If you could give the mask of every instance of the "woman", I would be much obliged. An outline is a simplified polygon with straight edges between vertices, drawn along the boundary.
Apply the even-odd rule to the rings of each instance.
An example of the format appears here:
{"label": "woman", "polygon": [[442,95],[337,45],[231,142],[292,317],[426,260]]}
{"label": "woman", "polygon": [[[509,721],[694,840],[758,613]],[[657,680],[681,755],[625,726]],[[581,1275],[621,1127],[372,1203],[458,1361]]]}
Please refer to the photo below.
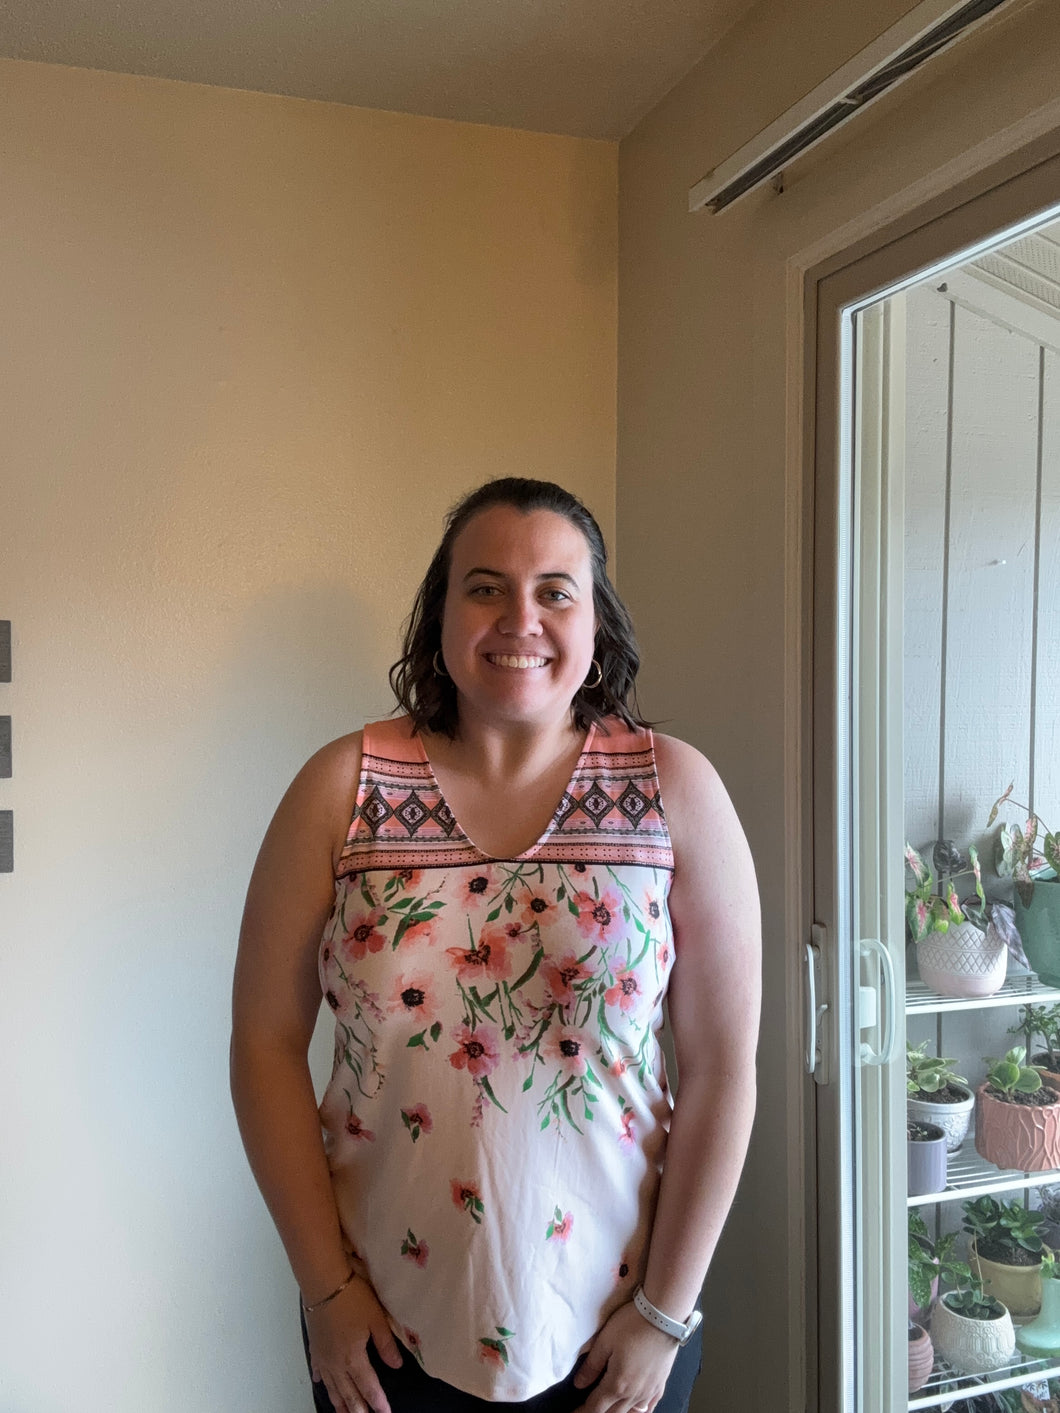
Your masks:
{"label": "woman", "polygon": [[[742,1167],[753,1111],[759,976],[758,901],[749,849],[715,770],[689,745],[648,731],[630,706],[639,661],[628,617],[607,577],[603,537],[585,506],[555,484],[513,478],[489,482],[457,505],[419,593],[391,682],[407,715],[333,742],[308,761],[288,791],[267,833],[249,888],[235,977],[231,1082],[245,1147],[299,1283],[316,1408],[341,1413],[467,1413],[499,1405],[541,1413],[681,1413],[698,1367],[694,1306]],[[305,1056],[323,994],[336,1019],[335,1071],[318,1113]],[[658,1039],[665,993],[681,1083],[672,1110]]]}

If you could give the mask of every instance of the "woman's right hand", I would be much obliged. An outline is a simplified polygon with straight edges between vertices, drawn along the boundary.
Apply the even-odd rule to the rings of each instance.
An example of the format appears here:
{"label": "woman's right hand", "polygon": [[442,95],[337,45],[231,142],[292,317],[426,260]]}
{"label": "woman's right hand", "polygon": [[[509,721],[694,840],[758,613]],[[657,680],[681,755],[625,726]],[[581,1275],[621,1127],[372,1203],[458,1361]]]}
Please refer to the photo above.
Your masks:
{"label": "woman's right hand", "polygon": [[390,1327],[386,1313],[370,1284],[356,1276],[341,1293],[314,1312],[305,1315],[309,1341],[312,1376],[315,1381],[323,1381],[336,1413],[391,1413],[390,1406],[368,1357],[367,1345],[370,1338],[383,1362],[395,1368],[402,1366],[403,1358]]}

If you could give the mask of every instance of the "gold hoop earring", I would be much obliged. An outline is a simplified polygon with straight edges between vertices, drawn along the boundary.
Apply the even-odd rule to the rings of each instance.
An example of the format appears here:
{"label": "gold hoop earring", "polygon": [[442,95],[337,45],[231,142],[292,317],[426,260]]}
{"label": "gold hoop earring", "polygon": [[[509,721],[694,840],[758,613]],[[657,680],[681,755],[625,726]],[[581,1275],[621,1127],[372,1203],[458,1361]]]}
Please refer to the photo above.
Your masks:
{"label": "gold hoop earring", "polygon": [[440,649],[434,653],[432,661],[433,668],[435,676],[448,679],[449,675],[443,666],[439,666],[439,660],[441,653]]}
{"label": "gold hoop earring", "polygon": [[591,682],[587,678],[583,683],[583,688],[589,690],[593,690],[600,686],[603,677],[601,665],[594,657],[591,662],[596,669],[596,680]]}

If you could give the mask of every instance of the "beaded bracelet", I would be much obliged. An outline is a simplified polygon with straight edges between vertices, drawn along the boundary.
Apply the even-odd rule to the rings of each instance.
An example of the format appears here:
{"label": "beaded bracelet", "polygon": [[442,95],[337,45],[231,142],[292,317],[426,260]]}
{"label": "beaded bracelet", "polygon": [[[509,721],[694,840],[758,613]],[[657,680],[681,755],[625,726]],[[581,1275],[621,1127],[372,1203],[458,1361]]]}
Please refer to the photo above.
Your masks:
{"label": "beaded bracelet", "polygon": [[351,1271],[346,1279],[330,1293],[321,1299],[308,1306],[302,1298],[302,1309],[305,1314],[311,1313],[321,1308],[333,1300],[344,1291],[356,1276],[356,1271]]}

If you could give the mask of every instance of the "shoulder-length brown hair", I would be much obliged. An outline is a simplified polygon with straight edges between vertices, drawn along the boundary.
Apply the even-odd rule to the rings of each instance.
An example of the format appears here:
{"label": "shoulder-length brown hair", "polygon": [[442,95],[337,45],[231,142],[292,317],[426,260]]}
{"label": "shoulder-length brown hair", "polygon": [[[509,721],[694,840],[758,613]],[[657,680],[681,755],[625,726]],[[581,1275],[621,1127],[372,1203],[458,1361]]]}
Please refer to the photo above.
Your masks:
{"label": "shoulder-length brown hair", "polygon": [[510,477],[489,481],[460,500],[447,514],[443,536],[416,594],[404,632],[402,655],[389,671],[389,681],[400,706],[411,718],[415,729],[456,737],[458,726],[457,689],[449,677],[435,672],[435,655],[441,649],[441,628],[454,540],[475,515],[493,506],[509,506],[523,513],[544,509],[563,516],[582,533],[590,549],[596,631],[593,656],[600,669],[600,681],[593,687],[582,685],[572,702],[573,721],[580,730],[592,723],[603,724],[608,716],[618,717],[629,729],[649,725],[638,712],[635,688],[640,659],[630,616],[607,575],[607,551],[597,521],[581,501],[554,482]]}

